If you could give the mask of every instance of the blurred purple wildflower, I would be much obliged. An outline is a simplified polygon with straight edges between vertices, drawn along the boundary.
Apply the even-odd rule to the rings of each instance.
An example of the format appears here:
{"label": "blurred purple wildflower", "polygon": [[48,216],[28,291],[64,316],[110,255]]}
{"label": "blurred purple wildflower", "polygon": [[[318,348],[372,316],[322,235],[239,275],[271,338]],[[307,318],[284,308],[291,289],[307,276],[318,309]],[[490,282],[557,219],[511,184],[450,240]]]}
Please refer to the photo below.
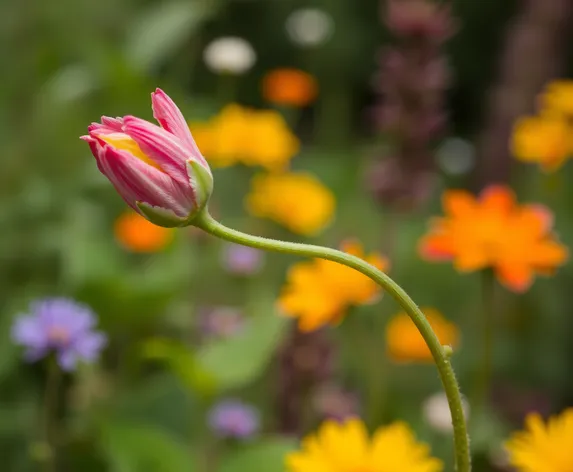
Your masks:
{"label": "blurred purple wildflower", "polygon": [[278,353],[276,405],[277,411],[278,426],[281,433],[299,435],[303,433],[304,427],[303,413],[308,397],[308,392],[330,381],[334,374],[337,361],[336,346],[324,329],[306,333],[294,328]]}
{"label": "blurred purple wildflower", "polygon": [[389,0],[383,2],[383,15],[388,28],[396,38],[395,45],[382,49],[379,61],[379,70],[375,77],[375,89],[379,95],[375,116],[379,131],[387,137],[392,147],[379,152],[380,157],[368,172],[367,182],[374,196],[381,204],[390,206],[400,211],[412,211],[427,201],[436,181],[433,159],[434,144],[446,128],[448,115],[445,109],[445,92],[451,82],[450,72],[447,61],[441,50],[444,42],[454,34],[458,23],[452,18],[450,7],[433,0]]}
{"label": "blurred purple wildflower", "polygon": [[248,439],[255,435],[258,431],[260,426],[260,419],[258,411],[253,407],[244,403],[239,400],[229,399],[221,402],[214,406],[209,414],[209,425],[214,432],[221,437],[243,439]]}
{"label": "blurred purple wildflower", "polygon": [[457,23],[451,19],[451,9],[450,5],[426,0],[389,0],[383,15],[390,30],[394,35],[411,40],[413,39],[430,40],[439,43],[444,41],[454,34],[457,28]]}
{"label": "blurred purple wildflower", "polygon": [[224,246],[222,257],[223,266],[229,273],[246,276],[252,275],[259,271],[263,262],[263,255],[262,251],[249,247],[231,243]]}
{"label": "blurred purple wildflower", "polygon": [[26,348],[25,357],[28,361],[33,362],[45,357],[51,352],[55,353],[59,366],[66,371],[73,371],[79,361],[94,362],[107,341],[104,334],[93,330],[96,323],[96,319],[92,311],[85,306],[64,298],[50,298],[34,302],[30,308],[30,313],[19,317],[15,320],[12,330],[12,338],[14,342]]}
{"label": "blurred purple wildflower", "polygon": [[199,328],[203,335],[210,337],[229,338],[239,333],[243,328],[245,323],[245,319],[242,312],[237,308],[226,306],[202,308],[199,313]]}

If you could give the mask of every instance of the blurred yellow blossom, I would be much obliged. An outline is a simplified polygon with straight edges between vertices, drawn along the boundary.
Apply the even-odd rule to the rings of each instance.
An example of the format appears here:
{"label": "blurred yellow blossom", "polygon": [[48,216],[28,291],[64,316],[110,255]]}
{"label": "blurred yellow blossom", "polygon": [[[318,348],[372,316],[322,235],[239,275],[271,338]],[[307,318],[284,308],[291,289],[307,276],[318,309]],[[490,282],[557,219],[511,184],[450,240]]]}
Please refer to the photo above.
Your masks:
{"label": "blurred yellow blossom", "polygon": [[515,157],[522,161],[536,163],[546,172],[550,172],[559,168],[570,157],[573,150],[573,136],[571,127],[561,118],[553,115],[520,118],[516,123],[512,138],[512,151]]}
{"label": "blurred yellow blossom", "polygon": [[509,462],[518,472],[567,472],[573,470],[573,455],[572,451],[573,439],[573,408],[569,408],[557,416],[551,417],[546,424],[538,413],[531,413],[527,415],[525,422],[525,430],[514,433],[505,446],[509,454]]}
{"label": "blurred yellow blossom", "polygon": [[573,81],[557,80],[547,86],[541,96],[539,115],[523,117],[516,121],[512,135],[511,148],[512,152],[517,159],[526,162],[538,163],[544,172],[551,172],[557,170],[570,158],[573,152]]}
{"label": "blurred yellow blossom", "polygon": [[172,240],[174,236],[174,230],[171,228],[166,228],[155,225],[140,215],[132,211],[128,211],[119,216],[116,220],[114,226],[114,232],[116,240],[126,249],[133,252],[146,253],[150,253],[157,252],[165,248]]}
{"label": "blurred yellow blossom", "polygon": [[[288,271],[286,284],[283,289],[279,301],[279,307],[286,316],[298,318],[298,326],[301,331],[311,331],[319,328],[328,323],[336,324],[341,321],[350,306],[373,302],[380,292],[378,285],[366,276],[355,270],[343,265],[334,262],[321,259],[315,259],[311,261],[305,261],[294,264]],[[378,253],[372,253],[365,257],[361,244],[355,241],[347,241],[340,247],[343,251],[361,258],[380,269],[386,271],[389,267],[389,261]]]}
{"label": "blurred yellow blossom", "polygon": [[190,128],[201,152],[205,155],[210,164],[216,167],[224,167],[240,163],[250,166],[260,166],[270,170],[283,169],[287,167],[291,159],[298,153],[300,144],[297,138],[288,127],[282,116],[278,112],[271,110],[256,110],[244,107],[237,104],[228,104],[218,114],[205,123],[190,122]]}
{"label": "blurred yellow blossom", "polygon": [[443,465],[440,460],[431,456],[429,446],[417,440],[409,425],[400,421],[378,428],[371,439],[363,422],[358,419],[351,419],[341,423],[330,420],[323,423],[317,432],[303,439],[301,450],[286,455],[287,472],[443,472]]}
{"label": "blurred yellow blossom", "polygon": [[547,86],[541,98],[541,110],[543,114],[550,114],[559,115],[563,118],[568,119],[573,118],[573,80],[556,80]]}
{"label": "blurred yellow blossom", "polygon": [[251,183],[251,189],[246,198],[246,205],[249,212],[258,217],[266,217],[284,226],[294,233],[305,235],[312,235],[321,231],[332,219],[335,208],[335,198],[332,192],[311,174],[298,172],[296,173],[264,174],[255,176]]}
{"label": "blurred yellow blossom", "polygon": [[[402,362],[432,362],[433,360],[431,353],[419,331],[408,315],[404,312],[400,312],[389,321],[386,330],[386,349],[389,357],[395,361]],[[445,319],[438,310],[431,308],[421,308],[421,309],[442,345],[449,345],[454,348],[458,345],[459,337],[459,330],[454,324]]]}

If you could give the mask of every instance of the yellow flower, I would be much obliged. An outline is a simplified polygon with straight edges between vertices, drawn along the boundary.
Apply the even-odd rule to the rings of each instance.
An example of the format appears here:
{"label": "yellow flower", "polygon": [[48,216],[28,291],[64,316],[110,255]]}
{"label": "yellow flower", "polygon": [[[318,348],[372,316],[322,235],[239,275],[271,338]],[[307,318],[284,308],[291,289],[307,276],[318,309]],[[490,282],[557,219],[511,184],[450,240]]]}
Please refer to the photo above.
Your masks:
{"label": "yellow flower", "polygon": [[324,422],[318,432],[305,438],[300,451],[288,454],[286,458],[287,472],[443,472],[443,465],[440,460],[431,456],[429,445],[417,441],[411,429],[406,423],[396,422],[380,428],[369,438],[364,424],[359,419],[351,419],[341,424],[331,421]]}
{"label": "yellow flower", "polygon": [[[389,322],[386,329],[386,347],[388,355],[395,361],[404,362],[416,361],[419,362],[431,362],[433,358],[423,338],[414,324],[406,313],[402,312],[392,318]],[[431,308],[422,308],[422,310],[437,336],[442,345],[449,345],[453,347],[457,346],[459,339],[459,332],[457,327],[453,324],[447,321],[438,310]]]}
{"label": "yellow flower", "polygon": [[[350,306],[363,304],[374,301],[379,292],[379,286],[366,276],[355,270],[337,263],[320,259],[295,263],[289,270],[286,284],[279,299],[279,307],[286,316],[298,318],[298,326],[301,331],[311,331],[319,328],[328,323],[336,324],[341,321],[346,311]],[[341,250],[361,258],[380,269],[385,271],[389,266],[388,260],[375,252],[365,257],[361,245],[354,241],[348,241],[342,245]]]}
{"label": "yellow flower", "polygon": [[310,173],[293,173],[269,174],[255,176],[251,183],[251,189],[246,198],[246,205],[249,212],[258,217],[266,217],[284,226],[294,233],[305,235],[312,235],[318,233],[331,221],[335,208],[335,200],[332,192]]}
{"label": "yellow flower", "polygon": [[573,454],[572,450],[573,440],[573,408],[569,408],[559,415],[550,418],[545,425],[540,415],[536,413],[529,414],[525,419],[526,430],[514,433],[505,446],[509,454],[510,462],[520,472],[568,472],[573,471]]}
{"label": "yellow flower", "polygon": [[298,140],[289,129],[283,117],[278,112],[271,110],[260,111],[252,112],[251,118],[248,124],[249,128],[249,132],[246,138],[249,142],[248,152],[245,152],[242,162],[247,165],[255,166],[259,165],[270,170],[281,169],[286,168],[291,159],[298,153],[300,144]]}
{"label": "yellow flower", "polygon": [[571,118],[573,115],[573,81],[569,80],[558,80],[550,83],[546,88],[541,98],[542,113],[561,115],[562,118]]}
{"label": "yellow flower", "polygon": [[554,115],[545,115],[543,116],[527,117],[519,119],[514,128],[512,139],[512,151],[515,157],[521,161],[539,164],[543,171],[548,172],[558,170],[571,155],[573,148],[572,128],[561,118]]}
{"label": "yellow flower", "polygon": [[516,158],[525,162],[537,162],[545,172],[554,171],[561,167],[564,163],[573,154],[573,129],[571,121],[573,117],[573,81],[559,80],[548,84],[541,97],[541,113],[537,116],[520,118],[516,123],[513,131],[511,147]]}
{"label": "yellow flower", "polygon": [[132,252],[147,253],[157,252],[165,248],[172,240],[174,236],[174,230],[171,228],[166,228],[155,225],[137,213],[129,211],[119,216],[115,222],[114,227],[115,238],[122,246]]}
{"label": "yellow flower", "polygon": [[283,118],[278,112],[271,110],[254,110],[235,104],[231,104],[223,108],[220,113],[205,123],[190,123],[190,128],[201,151],[207,158],[210,164],[220,167],[228,166],[240,163],[251,166],[261,166],[269,170],[285,169],[293,156],[298,153],[300,144],[295,135],[291,132]]}

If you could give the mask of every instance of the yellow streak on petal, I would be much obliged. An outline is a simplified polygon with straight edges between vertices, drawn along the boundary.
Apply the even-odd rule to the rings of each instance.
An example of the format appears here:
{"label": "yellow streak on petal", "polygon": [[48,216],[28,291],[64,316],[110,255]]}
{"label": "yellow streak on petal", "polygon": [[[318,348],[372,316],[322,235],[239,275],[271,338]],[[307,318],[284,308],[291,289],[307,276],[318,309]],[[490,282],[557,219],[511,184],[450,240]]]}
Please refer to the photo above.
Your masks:
{"label": "yellow streak on petal", "polygon": [[160,166],[144,153],[135,141],[127,135],[118,133],[116,134],[109,134],[97,136],[110,145],[117,149],[129,152],[130,154],[151,166],[159,170],[162,170]]}

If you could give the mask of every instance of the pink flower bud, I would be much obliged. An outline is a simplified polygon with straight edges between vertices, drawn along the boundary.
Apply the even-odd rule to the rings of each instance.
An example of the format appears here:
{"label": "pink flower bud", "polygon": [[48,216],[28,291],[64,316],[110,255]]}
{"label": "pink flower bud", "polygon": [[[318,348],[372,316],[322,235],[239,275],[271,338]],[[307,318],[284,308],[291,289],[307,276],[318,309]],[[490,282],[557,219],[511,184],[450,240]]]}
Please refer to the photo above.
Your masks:
{"label": "pink flower bud", "polygon": [[158,89],[152,95],[152,105],[154,116],[161,126],[156,125],[136,117],[128,116],[121,118],[102,117],[101,123],[93,123],[88,128],[89,134],[81,138],[89,143],[99,169],[110,181],[129,206],[153,223],[165,227],[188,226],[194,217],[205,207],[213,189],[213,178],[208,165],[198,148],[180,111],[173,101],[162,90]]}

